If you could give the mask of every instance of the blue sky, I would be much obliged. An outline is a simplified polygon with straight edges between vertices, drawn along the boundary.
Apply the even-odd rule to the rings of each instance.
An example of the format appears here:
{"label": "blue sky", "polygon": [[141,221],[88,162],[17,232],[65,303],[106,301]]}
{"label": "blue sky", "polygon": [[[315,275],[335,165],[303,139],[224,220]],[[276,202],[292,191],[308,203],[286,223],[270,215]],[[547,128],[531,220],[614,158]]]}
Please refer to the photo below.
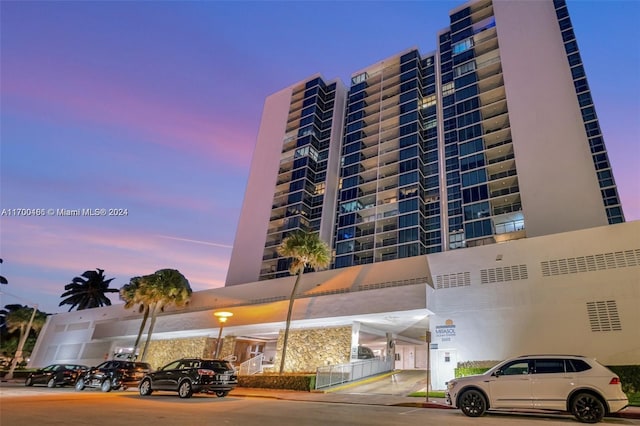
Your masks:
{"label": "blue sky", "polygon": [[[462,3],[456,1],[366,2],[213,2],[149,2],[1,1],[0,6],[0,204],[3,209],[127,209],[126,216],[98,217],[0,217],[0,255],[5,262],[0,269],[10,284],[3,287],[0,303],[38,303],[41,310],[52,313],[67,310],[58,306],[64,285],[87,269],[103,268],[116,289],[127,283],[131,277],[168,267],[180,270],[196,290],[223,286],[265,97],[316,73],[347,82],[351,73],[414,46],[424,54],[436,49],[436,32],[448,26],[448,11]],[[640,2],[630,1],[571,1],[567,2],[628,221],[640,219],[640,85],[640,50],[635,47],[640,19]]]}

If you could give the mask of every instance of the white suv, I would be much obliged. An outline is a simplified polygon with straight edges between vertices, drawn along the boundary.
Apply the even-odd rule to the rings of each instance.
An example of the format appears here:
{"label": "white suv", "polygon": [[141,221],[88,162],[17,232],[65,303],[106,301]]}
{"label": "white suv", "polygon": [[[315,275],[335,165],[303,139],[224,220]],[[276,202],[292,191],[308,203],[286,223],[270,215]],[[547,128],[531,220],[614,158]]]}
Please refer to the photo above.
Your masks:
{"label": "white suv", "polygon": [[619,411],[628,405],[627,397],[622,391],[619,377],[594,359],[578,356],[552,355],[531,355],[510,359],[499,364],[483,374],[458,378],[448,381],[446,395],[447,403],[462,410],[465,415],[472,417],[482,416],[488,409],[535,409],[569,411],[580,421],[586,423],[597,423],[607,414]]}

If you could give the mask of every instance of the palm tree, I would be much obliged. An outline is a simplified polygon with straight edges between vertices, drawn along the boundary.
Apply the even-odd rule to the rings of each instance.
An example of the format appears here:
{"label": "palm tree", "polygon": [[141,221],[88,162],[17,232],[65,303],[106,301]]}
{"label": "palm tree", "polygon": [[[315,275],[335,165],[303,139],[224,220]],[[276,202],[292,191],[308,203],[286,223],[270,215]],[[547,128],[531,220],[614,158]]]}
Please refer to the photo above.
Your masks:
{"label": "palm tree", "polygon": [[137,277],[131,278],[130,283],[123,286],[119,291],[120,299],[125,302],[124,308],[127,309],[139,304],[138,311],[144,315],[134,344],[133,353],[133,357],[135,358],[143,332],[147,322],[149,314],[149,305],[143,297],[142,291],[140,291],[140,287],[144,285],[149,276]]}
{"label": "palm tree", "polygon": [[326,267],[330,264],[331,258],[331,251],[327,244],[322,241],[317,233],[301,231],[295,231],[287,236],[277,248],[278,254],[284,257],[288,257],[292,258],[289,268],[290,273],[297,276],[290,296],[280,365],[279,374],[283,373],[293,306],[298,286],[305,268],[321,269]]}
{"label": "palm tree", "polygon": [[158,312],[163,311],[165,307],[172,304],[178,306],[183,306],[189,303],[192,290],[188,281],[179,271],[172,269],[162,269],[149,276],[145,276],[142,280],[138,281],[139,285],[138,290],[140,294],[138,300],[144,301],[150,311],[151,319],[144,348],[140,359],[144,362],[155,324]]}
{"label": "palm tree", "polygon": [[[7,305],[2,312],[5,318],[7,332],[10,333],[18,332],[18,342],[26,341],[28,332],[29,334],[32,330],[37,335],[46,322],[47,314],[38,310],[29,306],[15,305]],[[28,331],[27,329],[35,309],[36,310],[30,329]],[[22,348],[18,349],[22,352]]]}
{"label": "palm tree", "polygon": [[[0,275],[0,284],[8,284],[8,281],[4,276]],[[3,259],[0,258],[0,264],[3,263]]]}
{"label": "palm tree", "polygon": [[115,278],[105,279],[104,270],[98,269],[95,271],[85,271],[81,277],[74,277],[70,284],[65,285],[65,291],[60,297],[65,299],[59,303],[59,307],[67,304],[71,305],[69,312],[77,306],[77,310],[81,310],[111,305],[111,300],[107,297],[105,293],[116,293],[120,290],[108,288],[110,283]]}

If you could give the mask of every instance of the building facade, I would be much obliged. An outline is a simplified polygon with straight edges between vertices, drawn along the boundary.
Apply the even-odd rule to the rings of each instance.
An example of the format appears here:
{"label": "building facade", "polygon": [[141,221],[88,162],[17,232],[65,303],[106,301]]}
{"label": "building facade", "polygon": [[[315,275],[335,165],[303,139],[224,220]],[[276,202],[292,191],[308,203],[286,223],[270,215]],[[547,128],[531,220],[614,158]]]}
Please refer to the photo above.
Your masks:
{"label": "building facade", "polygon": [[[308,273],[302,279],[294,306],[285,371],[313,372],[320,367],[357,361],[358,345],[369,347],[377,356],[394,358],[396,369],[432,369],[432,389],[443,389],[459,362],[480,366],[528,353],[570,353],[594,357],[606,365],[640,365],[640,222],[623,223],[401,259]],[[194,292],[188,307],[169,307],[159,314],[146,359],[155,369],[181,357],[212,356],[221,334],[221,356],[234,355],[238,364],[261,353],[269,366],[279,365],[288,301],[295,276],[272,280]],[[107,307],[61,313],[49,316],[30,357],[29,367],[42,367],[52,363],[96,364],[121,352],[132,351],[143,315],[136,309],[126,309],[120,304]],[[213,313],[222,310],[234,313],[222,330]]]}
{"label": "building facade", "polygon": [[563,0],[532,2],[476,0],[450,11],[450,26],[434,36],[436,50],[424,55],[414,48],[353,73],[348,90],[339,81],[327,82],[317,75],[270,96],[266,102],[226,284],[231,285],[286,276],[289,262],[277,255],[275,248],[292,229],[314,230],[334,249],[333,269],[625,222],[622,209],[566,5]]}

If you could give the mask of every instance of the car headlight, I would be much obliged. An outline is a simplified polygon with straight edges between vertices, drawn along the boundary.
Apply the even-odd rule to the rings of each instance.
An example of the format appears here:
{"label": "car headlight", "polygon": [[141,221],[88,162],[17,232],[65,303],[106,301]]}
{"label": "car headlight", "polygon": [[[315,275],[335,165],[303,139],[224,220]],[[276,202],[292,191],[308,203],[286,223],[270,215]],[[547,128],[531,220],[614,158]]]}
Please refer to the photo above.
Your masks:
{"label": "car headlight", "polygon": [[455,380],[451,380],[445,383],[445,384],[449,390],[453,388],[457,383]]}

